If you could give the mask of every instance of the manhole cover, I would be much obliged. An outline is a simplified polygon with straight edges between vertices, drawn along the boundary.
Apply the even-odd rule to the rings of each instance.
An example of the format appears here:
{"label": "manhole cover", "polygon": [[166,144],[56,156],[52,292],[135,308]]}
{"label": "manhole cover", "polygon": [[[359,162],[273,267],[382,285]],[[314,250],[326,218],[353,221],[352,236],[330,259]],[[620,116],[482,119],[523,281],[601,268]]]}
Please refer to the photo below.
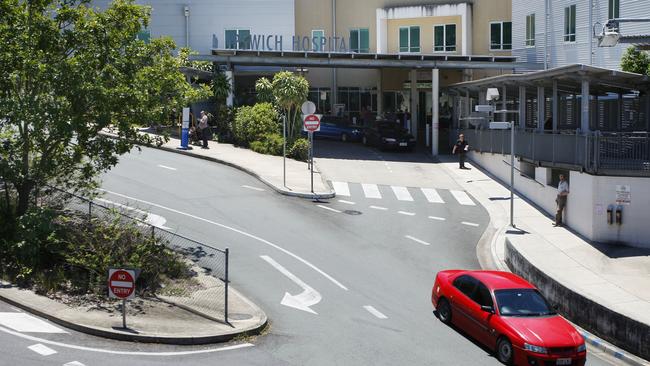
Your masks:
{"label": "manhole cover", "polygon": [[250,319],[254,316],[248,314],[230,313],[229,315],[228,313],[228,318],[234,320],[245,320]]}
{"label": "manhole cover", "polygon": [[362,213],[362,212],[354,210],[347,210],[343,211],[345,214],[352,215],[361,215]]}

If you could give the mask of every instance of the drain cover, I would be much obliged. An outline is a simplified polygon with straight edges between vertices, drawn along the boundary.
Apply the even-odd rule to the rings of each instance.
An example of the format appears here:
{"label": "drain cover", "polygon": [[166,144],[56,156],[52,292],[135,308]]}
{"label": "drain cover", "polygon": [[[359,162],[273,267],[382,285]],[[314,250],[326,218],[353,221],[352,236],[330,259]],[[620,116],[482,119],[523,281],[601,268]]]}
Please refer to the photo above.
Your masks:
{"label": "drain cover", "polygon": [[354,210],[347,210],[343,211],[345,214],[352,215],[361,215],[362,213],[362,212]]}

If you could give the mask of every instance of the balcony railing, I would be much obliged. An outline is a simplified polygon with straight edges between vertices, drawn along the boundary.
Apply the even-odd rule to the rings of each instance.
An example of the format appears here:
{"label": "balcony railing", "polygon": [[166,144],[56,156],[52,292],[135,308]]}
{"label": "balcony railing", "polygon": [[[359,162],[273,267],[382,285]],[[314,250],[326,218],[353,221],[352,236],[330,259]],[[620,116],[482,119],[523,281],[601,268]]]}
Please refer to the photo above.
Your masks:
{"label": "balcony railing", "polygon": [[[584,171],[594,174],[603,175],[621,175],[650,176],[650,134],[646,132],[636,133],[609,133],[597,132],[581,133],[577,131],[563,131],[556,133],[528,129],[524,130],[517,129],[515,133],[515,155],[522,159],[526,160],[545,166],[555,166]],[[469,129],[462,131],[468,140],[472,150],[484,153],[510,154],[510,130]]]}

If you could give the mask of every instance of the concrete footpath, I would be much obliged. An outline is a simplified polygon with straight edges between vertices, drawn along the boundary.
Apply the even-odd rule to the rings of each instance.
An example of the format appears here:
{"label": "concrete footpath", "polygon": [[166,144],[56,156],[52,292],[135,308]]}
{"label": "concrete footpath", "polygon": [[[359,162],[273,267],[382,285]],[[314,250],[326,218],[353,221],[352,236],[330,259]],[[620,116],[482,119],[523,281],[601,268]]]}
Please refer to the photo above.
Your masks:
{"label": "concrete footpath", "polygon": [[[335,197],[333,189],[326,183],[326,179],[319,170],[316,164],[314,164],[313,184],[313,192],[311,188],[311,178],[307,163],[288,158],[286,158],[286,185],[284,184],[283,165],[283,157],[261,154],[255,152],[249,149],[236,147],[231,144],[210,141],[207,149],[203,149],[199,146],[190,145],[191,149],[185,150],[179,149],[180,139],[170,137],[168,141],[162,145],[154,147],[167,151],[204,159],[227,165],[243,171],[257,178],[272,189],[284,195],[306,198],[317,198],[326,199]],[[153,138],[158,135],[150,134]],[[106,132],[105,135],[112,135]]]}
{"label": "concrete footpath", "polygon": [[64,327],[96,336],[125,341],[182,345],[193,345],[223,342],[242,336],[259,334],[267,325],[267,316],[261,309],[234,289],[229,288],[229,321],[225,324],[223,312],[223,284],[221,280],[203,274],[198,280],[207,284],[201,294],[205,299],[212,299],[212,304],[191,301],[179,302],[179,296],[142,299],[137,298],[127,301],[127,329],[122,328],[121,302],[104,302],[100,304],[80,301],[73,303],[55,300],[48,297],[39,295],[30,290],[21,289],[0,281],[0,300],[47,319]]}
{"label": "concrete footpath", "polygon": [[[566,227],[554,227],[552,218],[529,202],[515,194],[514,215],[515,230],[509,226],[510,200],[509,187],[474,165],[469,165],[471,170],[460,170],[455,158],[442,156],[440,160],[457,183],[481,203],[489,213],[491,222],[476,250],[482,267],[486,269],[509,270],[520,275],[535,284],[566,318],[591,332],[582,332],[586,340],[597,349],[627,364],[636,365],[650,365],[645,359],[650,359],[650,258],[647,251],[609,246],[587,242]],[[603,343],[591,333],[624,350]]]}

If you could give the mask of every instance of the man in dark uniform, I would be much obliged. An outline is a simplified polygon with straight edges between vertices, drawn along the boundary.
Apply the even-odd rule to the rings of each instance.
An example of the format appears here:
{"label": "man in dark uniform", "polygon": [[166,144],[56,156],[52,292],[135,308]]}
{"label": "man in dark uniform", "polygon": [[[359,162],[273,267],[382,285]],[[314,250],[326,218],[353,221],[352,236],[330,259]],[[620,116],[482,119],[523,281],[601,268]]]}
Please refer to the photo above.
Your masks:
{"label": "man in dark uniform", "polygon": [[463,134],[459,134],[459,138],[453,148],[452,153],[452,154],[456,154],[457,151],[459,155],[459,159],[460,169],[469,169],[464,166],[465,160],[465,155],[468,150],[469,150],[469,146],[466,140],[465,139]]}

